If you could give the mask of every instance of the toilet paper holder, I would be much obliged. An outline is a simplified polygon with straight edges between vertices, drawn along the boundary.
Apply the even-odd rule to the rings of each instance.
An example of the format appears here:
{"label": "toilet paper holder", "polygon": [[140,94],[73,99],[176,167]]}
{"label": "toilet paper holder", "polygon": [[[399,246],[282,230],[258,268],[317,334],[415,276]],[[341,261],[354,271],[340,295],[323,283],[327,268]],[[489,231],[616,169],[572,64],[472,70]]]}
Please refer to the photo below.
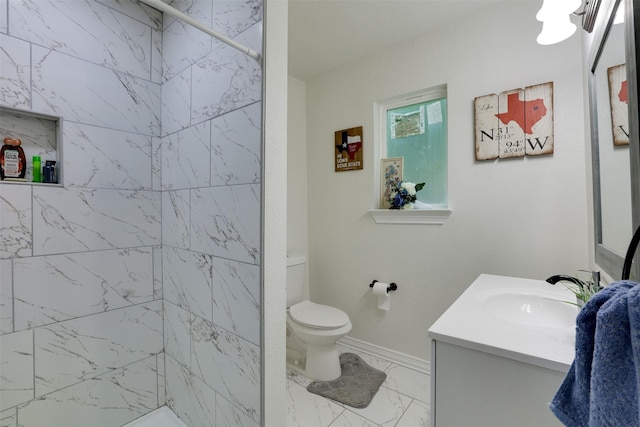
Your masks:
{"label": "toilet paper holder", "polygon": [[[398,289],[397,283],[391,282],[387,288],[387,292],[389,292],[394,291]],[[370,288],[373,288],[374,284],[378,282],[379,281],[374,279],[369,285]]]}

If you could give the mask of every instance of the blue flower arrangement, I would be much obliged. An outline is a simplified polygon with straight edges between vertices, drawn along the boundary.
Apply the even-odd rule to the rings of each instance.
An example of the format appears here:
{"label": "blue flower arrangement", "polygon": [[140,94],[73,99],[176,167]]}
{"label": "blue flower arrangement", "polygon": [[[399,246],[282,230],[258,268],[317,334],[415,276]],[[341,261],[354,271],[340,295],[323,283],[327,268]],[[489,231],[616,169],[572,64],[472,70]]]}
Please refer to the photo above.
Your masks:
{"label": "blue flower arrangement", "polygon": [[425,185],[425,183],[415,183],[404,181],[400,181],[392,191],[389,197],[390,209],[413,209],[413,204],[417,199],[416,195]]}

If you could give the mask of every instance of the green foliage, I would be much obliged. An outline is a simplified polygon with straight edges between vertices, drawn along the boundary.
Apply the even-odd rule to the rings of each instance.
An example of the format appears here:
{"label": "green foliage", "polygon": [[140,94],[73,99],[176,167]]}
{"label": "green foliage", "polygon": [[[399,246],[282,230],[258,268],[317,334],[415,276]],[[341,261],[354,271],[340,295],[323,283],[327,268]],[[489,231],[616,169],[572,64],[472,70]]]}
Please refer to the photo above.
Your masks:
{"label": "green foliage", "polygon": [[[569,290],[575,295],[578,300],[578,306],[582,306],[588,301],[599,291],[604,288],[598,283],[594,283],[594,277],[590,272],[586,272],[591,274],[589,274],[589,279],[585,280],[578,278],[578,276],[574,277],[580,282],[579,284],[568,281],[564,283],[568,290]],[[587,271],[581,270],[585,272]],[[597,277],[599,278],[599,274]]]}
{"label": "green foliage", "polygon": [[583,281],[584,285],[582,286],[570,282],[565,285],[578,299],[585,303],[595,295],[598,291],[602,289],[599,284],[595,284],[590,281],[584,282]]}

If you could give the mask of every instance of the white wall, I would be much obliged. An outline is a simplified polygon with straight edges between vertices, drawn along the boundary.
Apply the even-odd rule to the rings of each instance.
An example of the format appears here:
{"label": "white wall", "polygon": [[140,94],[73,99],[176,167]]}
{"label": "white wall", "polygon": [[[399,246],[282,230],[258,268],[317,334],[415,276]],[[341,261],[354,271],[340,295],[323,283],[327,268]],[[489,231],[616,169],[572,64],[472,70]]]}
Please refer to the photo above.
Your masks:
{"label": "white wall", "polygon": [[[287,253],[308,255],[308,208],[307,150],[306,143],[306,103],[305,82],[289,76],[288,81],[288,89],[289,93],[287,111],[288,118],[287,127],[287,245]],[[308,270],[304,280],[308,283]],[[305,289],[308,295],[308,285]]]}
{"label": "white wall", "polygon": [[305,89],[305,82],[289,76],[288,81],[289,93],[287,111],[288,116],[287,129],[287,193],[288,197],[287,204],[287,247],[289,252],[306,254],[308,245],[307,193],[308,189],[307,170],[306,124]]}
{"label": "white wall", "polygon": [[285,168],[287,152],[287,139],[281,130],[287,126],[287,75],[288,7],[288,0],[266,0],[264,4],[265,39],[264,86],[263,173],[264,202],[263,207],[263,255],[262,300],[263,306],[262,329],[262,405],[263,413],[261,419],[263,426],[280,426],[285,424],[286,410],[286,373],[285,369],[286,331],[285,307],[286,303],[285,287],[286,277],[285,263],[286,249],[286,194],[282,189],[286,186],[287,172]]}
{"label": "white wall", "polygon": [[[429,359],[427,329],[481,272],[541,279],[556,273],[574,274],[578,269],[589,267],[589,239],[585,139],[582,52],[579,35],[554,46],[538,46],[535,41],[541,25],[534,19],[540,2],[524,1],[487,10],[442,27],[423,36],[325,74],[306,84],[309,248],[309,265],[312,300],[345,309],[353,323],[352,337],[418,357]],[[442,84],[448,84],[449,126],[449,198],[453,213],[443,226],[375,224],[367,211],[373,206],[373,111],[374,101]],[[474,97],[549,81],[554,81],[555,153],[551,156],[489,162],[474,162],[473,101]],[[364,126],[364,170],[334,173],[333,160],[333,131],[356,126]],[[374,279],[398,282],[399,290],[392,296],[390,312],[379,311],[367,285]]]}

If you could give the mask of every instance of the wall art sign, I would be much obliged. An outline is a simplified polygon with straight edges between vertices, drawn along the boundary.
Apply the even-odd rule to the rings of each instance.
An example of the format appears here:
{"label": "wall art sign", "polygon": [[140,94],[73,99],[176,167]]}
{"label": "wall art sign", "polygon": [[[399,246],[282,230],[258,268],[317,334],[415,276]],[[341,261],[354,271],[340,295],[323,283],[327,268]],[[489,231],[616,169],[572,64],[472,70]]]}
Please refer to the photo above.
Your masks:
{"label": "wall art sign", "polygon": [[612,123],[613,141],[615,146],[629,145],[628,103],[628,94],[626,72],[625,64],[622,64],[608,68],[608,77],[611,117]]}
{"label": "wall art sign", "polygon": [[363,169],[363,139],[362,135],[363,129],[361,126],[335,132],[335,172]]}
{"label": "wall art sign", "polygon": [[403,177],[403,157],[395,157],[393,158],[387,158],[381,159],[381,167],[380,172],[381,180],[380,209],[388,209],[392,206],[389,202],[389,198],[393,189],[396,188],[398,183],[402,181]]}
{"label": "wall art sign", "polygon": [[425,110],[423,104],[419,108],[414,111],[403,114],[391,113],[391,139],[397,139],[417,135],[425,134]]}
{"label": "wall art sign", "polygon": [[494,94],[477,97],[474,101],[475,135],[475,160],[492,160],[498,158],[508,158],[552,154],[554,150],[553,89],[553,82],[545,83],[502,92],[498,95]]}

